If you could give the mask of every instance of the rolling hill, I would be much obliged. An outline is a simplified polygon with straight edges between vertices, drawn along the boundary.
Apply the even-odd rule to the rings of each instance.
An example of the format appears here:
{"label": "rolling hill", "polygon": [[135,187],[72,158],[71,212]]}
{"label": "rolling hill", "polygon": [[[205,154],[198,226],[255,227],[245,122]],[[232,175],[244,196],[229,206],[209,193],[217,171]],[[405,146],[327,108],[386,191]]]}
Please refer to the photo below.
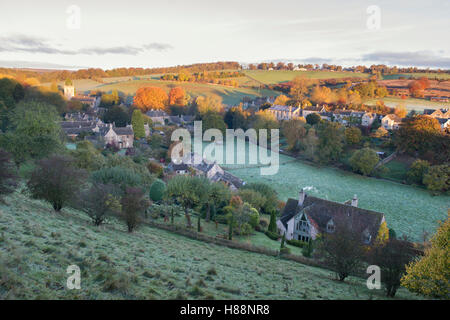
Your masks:
{"label": "rolling hill", "polygon": [[[303,265],[296,262],[223,247],[194,240],[148,226],[142,226],[132,234],[127,233],[124,224],[113,218],[100,228],[93,226],[86,215],[73,209],[64,209],[58,215],[45,203],[30,199],[20,191],[8,197],[0,205],[0,299],[293,299],[385,299],[382,291],[371,291],[366,288],[364,279],[350,278],[344,282],[335,281],[331,271]],[[81,270],[81,290],[67,290],[66,283],[68,275],[66,271],[69,265],[78,265]],[[396,299],[415,298],[412,294],[401,288]]]}

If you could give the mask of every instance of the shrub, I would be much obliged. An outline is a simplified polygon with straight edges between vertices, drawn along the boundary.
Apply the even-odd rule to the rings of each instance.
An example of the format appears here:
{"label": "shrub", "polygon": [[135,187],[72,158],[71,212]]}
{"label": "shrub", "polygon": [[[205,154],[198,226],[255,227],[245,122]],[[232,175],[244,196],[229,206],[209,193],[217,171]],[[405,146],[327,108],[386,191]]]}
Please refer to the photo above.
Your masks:
{"label": "shrub", "polygon": [[311,240],[307,243],[308,244],[304,246],[302,250],[302,255],[305,257],[309,257],[307,258],[311,257],[313,250],[313,244]]}
{"label": "shrub", "polygon": [[150,192],[149,193],[150,199],[156,202],[157,202],[161,201],[164,195],[166,189],[166,185],[162,180],[158,179],[154,181],[150,188]]}
{"label": "shrub", "polygon": [[280,249],[280,254],[285,255],[287,255],[291,253],[291,252],[290,248],[284,247]]}
{"label": "shrub", "polygon": [[161,165],[153,161],[151,161],[147,164],[147,168],[150,173],[154,174],[158,177],[161,178],[163,177],[164,169]]}
{"label": "shrub", "polygon": [[121,167],[114,167],[110,168],[104,168],[96,171],[92,173],[91,180],[95,183],[107,184],[111,184],[119,186],[124,192],[127,187],[138,187],[143,185],[143,180],[140,175],[134,172],[130,169]]}
{"label": "shrub", "polygon": [[70,201],[81,187],[86,176],[86,172],[82,169],[78,169],[73,166],[73,160],[65,156],[52,156],[52,157],[39,161],[37,166],[33,172],[27,186],[33,198],[42,199],[51,203],[55,211],[59,212],[68,201]]}
{"label": "shrub", "polygon": [[271,239],[274,240],[278,240],[280,237],[278,233],[275,233],[270,231],[266,231],[265,234],[267,236]]}
{"label": "shrub", "polygon": [[306,247],[308,243],[300,240],[292,239],[290,240],[286,240],[286,242],[287,244],[301,248],[302,248]]}

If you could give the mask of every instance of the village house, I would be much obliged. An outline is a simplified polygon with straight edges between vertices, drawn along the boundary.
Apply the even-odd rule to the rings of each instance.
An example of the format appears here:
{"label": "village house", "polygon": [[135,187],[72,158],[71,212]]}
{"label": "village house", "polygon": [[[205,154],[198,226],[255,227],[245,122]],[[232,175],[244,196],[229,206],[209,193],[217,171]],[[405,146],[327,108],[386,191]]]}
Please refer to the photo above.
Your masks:
{"label": "village house", "polygon": [[449,118],[445,119],[441,118],[436,118],[441,126],[442,131],[443,130],[450,129],[450,120]]}
{"label": "village house", "polygon": [[113,124],[111,124],[100,129],[100,136],[103,138],[105,145],[114,145],[121,149],[126,148],[133,148],[134,134],[133,130],[131,126],[121,127],[117,127]]}
{"label": "village house", "polygon": [[246,183],[244,181],[236,177],[230,173],[222,169],[216,162],[210,163],[206,161],[196,154],[191,154],[190,157],[192,158],[188,161],[189,157],[182,162],[178,163],[173,161],[167,166],[168,170],[175,172],[178,174],[187,174],[191,172],[195,174],[195,175],[204,176],[212,182],[222,182],[232,190],[236,191]]}
{"label": "village house", "polygon": [[146,114],[152,121],[154,124],[158,124],[165,125],[166,121],[168,122],[169,120],[169,115],[165,112],[161,110],[155,110],[154,109],[147,111]]}
{"label": "village house", "polygon": [[308,242],[306,241],[315,240],[320,234],[331,233],[336,231],[340,224],[344,223],[351,227],[352,230],[360,234],[362,242],[366,244],[371,244],[377,237],[380,227],[385,221],[384,213],[358,208],[358,200],[355,194],[352,200],[345,203],[339,203],[307,195],[302,189],[299,193],[299,199],[288,199],[280,217],[277,222],[277,227],[280,234],[285,234],[286,239],[290,240],[293,239]]}
{"label": "village house", "polygon": [[367,127],[371,126],[375,120],[377,116],[375,113],[373,113],[367,112],[363,114],[361,118],[361,124],[362,126]]}
{"label": "village house", "polygon": [[425,109],[424,111],[424,115],[427,115],[434,118],[449,119],[450,117],[450,109]]}
{"label": "village house", "polygon": [[320,106],[317,104],[316,106],[312,106],[306,107],[303,109],[302,110],[301,116],[305,118],[310,114],[315,113],[319,114],[324,112],[328,112],[325,106],[326,105]]}
{"label": "village house", "polygon": [[381,125],[384,129],[389,130],[397,130],[401,124],[402,120],[401,118],[394,114],[389,114],[387,115],[381,119]]}
{"label": "village house", "polygon": [[294,119],[300,117],[300,113],[301,109],[290,106],[274,105],[272,107],[267,110],[274,115],[279,121],[284,120],[289,120]]}

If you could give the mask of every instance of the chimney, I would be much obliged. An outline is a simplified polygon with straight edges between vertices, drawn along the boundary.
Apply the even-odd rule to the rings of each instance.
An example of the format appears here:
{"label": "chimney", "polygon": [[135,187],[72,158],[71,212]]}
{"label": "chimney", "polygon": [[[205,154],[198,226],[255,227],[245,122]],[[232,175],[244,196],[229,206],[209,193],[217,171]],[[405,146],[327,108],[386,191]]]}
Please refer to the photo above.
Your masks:
{"label": "chimney", "polygon": [[306,197],[306,194],[304,190],[302,188],[301,191],[300,190],[299,195],[298,206],[302,206]]}
{"label": "chimney", "polygon": [[351,202],[351,206],[358,207],[358,199],[356,194],[355,194]]}

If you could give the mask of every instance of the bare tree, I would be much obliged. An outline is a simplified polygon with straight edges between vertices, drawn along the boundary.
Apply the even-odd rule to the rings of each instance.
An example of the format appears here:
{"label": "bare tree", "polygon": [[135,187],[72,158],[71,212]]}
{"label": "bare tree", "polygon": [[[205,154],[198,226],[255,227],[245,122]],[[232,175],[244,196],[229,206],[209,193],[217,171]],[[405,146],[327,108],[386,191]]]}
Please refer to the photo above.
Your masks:
{"label": "bare tree", "polygon": [[12,193],[17,185],[17,179],[18,179],[14,165],[11,160],[11,155],[7,152],[0,149],[0,196],[7,194]]}
{"label": "bare tree", "polygon": [[124,218],[128,228],[128,232],[132,232],[141,222],[141,216],[145,210],[150,204],[149,200],[144,198],[144,194],[141,189],[137,188],[130,188],[132,187],[126,189],[126,194],[121,198],[122,211],[122,215]]}
{"label": "bare tree", "polygon": [[336,223],[336,227],[334,232],[329,234],[324,234],[319,247],[319,253],[331,269],[335,271],[340,281],[342,281],[350,275],[358,272],[361,267],[364,254],[361,235],[357,230],[359,229],[350,227],[347,223]]}
{"label": "bare tree", "polygon": [[106,219],[108,215],[116,214],[120,212],[121,210],[120,198],[117,196],[117,192],[113,185],[95,184],[91,188],[81,193],[80,198],[79,205],[81,210],[87,213],[92,220],[95,225],[98,226],[102,224]]}
{"label": "bare tree", "polygon": [[27,185],[32,197],[38,199],[42,199],[52,204],[55,211],[59,212],[74,196],[85,182],[86,175],[86,171],[74,167],[73,160],[69,157],[56,155],[39,161]]}

